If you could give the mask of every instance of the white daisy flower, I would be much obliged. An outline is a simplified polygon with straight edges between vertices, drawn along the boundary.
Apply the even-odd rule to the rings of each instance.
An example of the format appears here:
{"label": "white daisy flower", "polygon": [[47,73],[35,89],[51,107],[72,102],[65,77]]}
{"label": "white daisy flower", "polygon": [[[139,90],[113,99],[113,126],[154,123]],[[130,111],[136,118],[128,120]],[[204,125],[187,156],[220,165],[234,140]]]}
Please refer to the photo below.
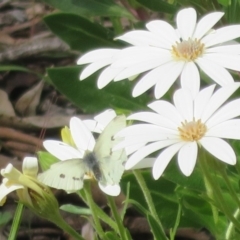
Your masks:
{"label": "white daisy flower", "polygon": [[137,124],[128,127],[119,132],[115,137],[124,137],[124,140],[113,149],[115,150],[142,143],[144,146],[135,151],[129,158],[125,165],[125,169],[131,169],[148,155],[158,150],[163,149],[157,157],[153,164],[153,175],[154,179],[158,179],[162,174],[170,161],[177,152],[177,158],[178,164],[180,169],[184,175],[188,176],[192,173],[196,163],[198,152],[198,147],[203,147],[216,158],[226,163],[233,165],[236,163],[236,156],[231,146],[223,138],[240,140],[240,119],[236,119],[240,114],[240,98],[226,103],[225,102],[239,87],[240,83],[232,83],[214,92],[215,84],[200,91],[193,100],[189,91],[185,89],[180,89],[175,92],[173,100],[174,104],[161,100],[156,101],[148,105],[156,113],[150,112],[144,112],[136,113],[128,117],[129,120],[138,120],[146,123]]}
{"label": "white daisy flower", "polygon": [[[38,175],[40,181],[47,185],[58,189],[62,189],[68,192],[74,192],[81,189],[83,186],[83,179],[94,177],[98,182],[100,189],[108,195],[117,196],[121,191],[119,183],[124,170],[123,162],[127,160],[125,150],[120,150],[113,153],[111,149],[120,141],[112,139],[112,138],[117,132],[126,126],[126,116],[116,116],[116,113],[112,110],[106,110],[106,111],[97,116],[92,120],[82,121],[80,118],[72,117],[70,121],[70,128],[65,127],[62,131],[62,137],[63,141],[49,140],[44,141],[43,144],[46,150],[62,161],[51,165],[50,169]],[[96,141],[91,131],[101,133]]]}
{"label": "white daisy flower", "polygon": [[80,76],[80,80],[83,80],[101,68],[106,67],[99,76],[98,81],[98,87],[102,88],[107,85],[110,81],[118,81],[129,78],[144,72],[147,72],[138,82],[134,87],[132,95],[136,97],[140,95],[155,85],[155,97],[160,98],[164,95],[180,75],[181,86],[190,90],[194,97],[200,89],[200,83],[199,68],[213,80],[221,86],[234,82],[233,77],[226,69],[240,71],[240,45],[229,41],[240,37],[240,25],[232,25],[213,30],[212,27],[221,19],[224,14],[223,12],[215,12],[205,15],[198,23],[196,11],[192,8],[187,8],[178,12],[176,19],[177,30],[164,20],[155,20],[146,24],[147,30],[135,30],[127,33],[117,38],[133,45],[133,46],[121,50],[115,49],[101,49],[90,52],[84,55],[78,60],[77,64],[89,64],[83,71]]}

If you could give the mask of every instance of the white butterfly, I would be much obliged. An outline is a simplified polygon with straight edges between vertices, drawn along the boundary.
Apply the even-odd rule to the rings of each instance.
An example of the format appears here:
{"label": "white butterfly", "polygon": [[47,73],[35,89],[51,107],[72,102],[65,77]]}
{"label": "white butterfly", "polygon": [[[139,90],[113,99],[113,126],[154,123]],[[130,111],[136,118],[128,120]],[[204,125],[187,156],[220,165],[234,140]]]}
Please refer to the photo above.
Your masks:
{"label": "white butterfly", "polygon": [[120,130],[126,127],[126,117],[122,115],[116,117],[108,124],[100,135],[96,142],[91,132],[79,118],[73,117],[70,121],[70,131],[76,147],[71,146],[63,142],[51,140],[44,141],[44,147],[52,154],[61,160],[63,160],[59,162],[51,165],[49,169],[38,175],[38,179],[45,184],[58,189],[62,189],[68,192],[73,192],[83,188],[83,181],[86,176],[93,175],[97,181],[101,190],[110,195],[117,196],[120,192],[119,182],[124,171],[124,167],[123,163],[127,160],[126,154],[124,149],[112,152],[112,147],[119,143],[120,139],[114,139],[113,136]]}

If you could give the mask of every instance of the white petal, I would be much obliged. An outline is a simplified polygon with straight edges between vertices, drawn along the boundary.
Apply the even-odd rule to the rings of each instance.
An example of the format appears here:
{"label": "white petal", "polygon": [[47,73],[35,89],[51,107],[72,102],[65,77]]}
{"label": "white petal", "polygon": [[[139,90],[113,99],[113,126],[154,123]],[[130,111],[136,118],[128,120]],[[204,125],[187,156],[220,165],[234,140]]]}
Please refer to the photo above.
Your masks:
{"label": "white petal", "polygon": [[200,87],[200,77],[198,69],[195,64],[196,63],[191,62],[187,62],[189,63],[186,63],[183,69],[181,76],[181,84],[182,88],[188,89],[189,90],[193,98],[196,96],[199,91]]}
{"label": "white petal", "polygon": [[107,59],[105,58],[110,58],[121,50],[115,49],[98,49],[89,52],[80,57],[77,62],[78,65],[90,63],[97,61]]}
{"label": "white petal", "polygon": [[218,137],[222,138],[235,139],[240,140],[240,119],[233,119],[221,123],[209,129],[205,135],[208,136]]}
{"label": "white petal", "polygon": [[26,175],[30,176],[35,178],[37,176],[38,170],[38,161],[36,157],[26,157],[23,159],[22,168],[23,174]]}
{"label": "white petal", "polygon": [[[157,132],[161,131],[161,129],[160,127],[149,124],[136,124],[134,125],[128,126],[120,131],[114,136],[116,137],[120,137],[133,136],[138,133],[139,134],[143,133],[144,134],[150,132]],[[131,117],[131,116],[132,115],[128,116]],[[128,121],[128,118],[127,119]]]}
{"label": "white petal", "polygon": [[183,142],[179,142],[181,143],[177,143],[173,145],[172,145],[161,152],[159,156],[157,157],[155,162],[154,163],[152,171],[154,180],[155,179],[156,181],[162,174],[173,157],[179,150],[184,144]]}
{"label": "white petal", "polygon": [[176,33],[174,28],[168,23],[164,21],[160,20],[155,20],[146,24],[147,29],[158,36],[161,40],[161,44],[163,47],[164,45],[166,49],[171,49],[172,45],[179,41],[179,39]]}
{"label": "white petal", "polygon": [[203,114],[201,118],[202,122],[206,122],[214,113],[234,92],[239,88],[240,84],[240,83],[234,83],[227,85],[219,89],[214,93],[209,101]]}
{"label": "white petal", "polygon": [[212,79],[217,83],[222,86],[226,85],[230,83],[234,82],[233,78],[229,72],[226,69],[219,65],[203,57],[204,58],[199,58],[195,61],[202,70],[204,72]]}
{"label": "white petal", "polygon": [[130,169],[137,169],[148,168],[152,167],[156,159],[157,158],[145,158],[143,159],[133,167]]}
{"label": "white petal", "polygon": [[165,94],[176,80],[182,71],[183,68],[185,63],[183,62],[170,62],[163,65],[162,66],[165,72],[166,73],[159,73],[163,75],[159,75],[158,77],[159,79],[155,87],[155,98],[159,99],[160,98]]}
{"label": "white petal", "polygon": [[204,137],[199,141],[204,148],[214,156],[220,160],[224,162],[232,165],[236,164],[236,156],[231,146],[225,141],[219,138],[209,137]]}
{"label": "white petal", "polygon": [[105,129],[106,126],[117,116],[115,111],[112,109],[108,109],[103,112],[94,117],[94,118],[97,122],[103,131],[104,128]]}
{"label": "white petal", "polygon": [[163,47],[162,40],[160,37],[150,32],[142,30],[136,30],[128,32],[121,36],[116,38],[115,39],[124,41],[136,46],[150,46]]}
{"label": "white petal", "polygon": [[141,112],[139,113],[135,113],[128,117],[129,120],[134,119],[138,119],[140,121],[144,121],[153,124],[158,125],[162,127],[169,128],[173,130],[176,130],[178,127],[178,125],[174,123],[171,119],[167,118],[155,113],[147,112]]}
{"label": "white petal", "polygon": [[155,68],[162,64],[161,63],[163,60],[164,62],[169,60],[169,58],[167,55],[166,60],[164,60],[160,57],[162,56],[155,56],[157,57],[152,57],[149,59],[147,58],[140,62],[130,66],[121,71],[121,72],[113,79],[117,81],[128,78],[133,76]]}
{"label": "white petal", "polygon": [[111,196],[118,196],[120,194],[121,190],[120,186],[118,185],[120,184],[111,185],[107,185],[105,186],[100,183],[98,183],[100,189],[105,193]]}
{"label": "white petal", "polygon": [[112,120],[116,117],[116,115],[115,111],[111,109],[108,109],[98,115],[94,117],[94,120],[91,119],[83,120],[84,123],[91,132],[101,133],[108,124]]}
{"label": "white petal", "polygon": [[[133,153],[138,150],[144,146],[145,146],[146,143],[136,143],[138,144],[134,144],[130,146],[126,146],[125,149],[127,155],[129,155]],[[115,150],[113,149],[112,149],[113,151]]]}
{"label": "white petal", "polygon": [[195,38],[200,39],[218,22],[222,17],[224,14],[223,12],[215,12],[208,14],[205,16],[197,23],[195,32],[194,33],[192,38],[195,39]]}
{"label": "white petal", "polygon": [[156,68],[148,73],[142,78],[139,81],[135,86],[132,93],[133,97],[136,97],[140,95],[146,91],[158,82],[158,86],[155,92],[156,97],[160,97],[160,95],[164,95],[166,91],[170,88],[172,84],[176,79],[180,73],[182,69],[183,63],[168,62]]}
{"label": "white petal", "polygon": [[233,70],[240,71],[240,63],[239,65],[240,59],[240,55],[235,55],[223,53],[211,53],[207,54],[204,54],[204,60],[207,59],[225,68],[227,68]]}
{"label": "white petal", "polygon": [[183,40],[187,40],[192,37],[193,34],[195,29],[197,17],[196,12],[193,8],[186,8],[178,12],[176,22],[177,20],[177,27]]}
{"label": "white petal", "polygon": [[206,47],[208,47],[221,43],[238,38],[239,36],[240,38],[240,25],[232,25],[224,27],[223,27],[212,32],[204,37],[201,41],[201,42],[205,44]]}
{"label": "white petal", "polygon": [[101,73],[98,79],[97,83],[97,87],[100,89],[104,88],[107,85],[124,69],[122,68],[113,68],[110,66],[106,68],[101,72]]}
{"label": "white petal", "polygon": [[199,119],[203,118],[201,117],[206,108],[206,107],[208,104],[209,100],[211,97],[213,93],[214,89],[216,85],[215,84],[208,87],[207,87],[200,91],[194,100],[194,116],[196,120]]}
{"label": "white petal", "polygon": [[77,158],[82,158],[84,153],[84,151],[80,151],[62,142],[53,140],[47,140],[42,143],[47,151],[56,157],[60,160],[65,160]]}
{"label": "white petal", "polygon": [[95,145],[95,140],[92,134],[89,130],[84,124],[81,119],[80,119],[76,117],[72,117],[70,120],[70,129],[73,140],[79,150],[88,150],[92,151]]}
{"label": "white petal", "polygon": [[152,143],[140,149],[130,156],[125,165],[125,169],[127,170],[130,169],[150,154],[156,151],[173,144],[177,142],[172,140],[167,140],[165,141],[160,141]]}
{"label": "white petal", "polygon": [[19,189],[23,189],[24,188],[23,186],[19,184],[11,183],[11,181],[7,180],[5,181],[0,186],[0,207],[1,205],[1,204],[7,195],[12,192]]}
{"label": "white petal", "polygon": [[223,45],[209,48],[208,47],[205,51],[206,54],[211,53],[219,53],[232,54],[236,55],[234,54],[240,54],[240,44],[234,44],[232,45]]}
{"label": "white petal", "polygon": [[178,164],[180,168],[180,169],[185,176],[190,176],[196,164],[198,149],[197,143],[195,142],[188,142],[179,150],[178,157]]}
{"label": "white petal", "polygon": [[236,117],[240,115],[240,107],[239,109],[240,103],[240,99],[236,99],[236,100],[230,102],[226,104],[217,111],[206,123],[208,129],[220,123]]}
{"label": "white petal", "polygon": [[172,121],[177,127],[183,120],[183,119],[175,107],[175,106],[170,103],[166,101],[155,101],[155,102],[148,104],[148,108],[149,107],[156,112],[164,117],[169,119],[169,121]]}
{"label": "white petal", "polygon": [[80,80],[84,80],[85,79],[91,75],[95,72],[104,67],[112,63],[112,60],[110,59],[102,59],[104,60],[100,60],[90,64],[86,67],[84,69],[81,73],[80,76]]}
{"label": "white petal", "polygon": [[167,55],[171,60],[171,52],[168,50],[163,49],[155,47],[149,47],[151,46],[146,47],[140,46],[134,46],[132,47],[124,48],[124,49],[115,56],[114,56],[112,65],[110,65],[114,68],[123,68],[128,67],[137,63],[144,61],[145,59],[149,59],[159,57],[165,59]]}
{"label": "white petal", "polygon": [[191,95],[189,91],[185,89],[182,88],[182,89],[177,90],[174,94],[173,98],[174,102],[174,104],[177,110],[180,114],[184,120],[191,121],[193,120],[193,100]]}

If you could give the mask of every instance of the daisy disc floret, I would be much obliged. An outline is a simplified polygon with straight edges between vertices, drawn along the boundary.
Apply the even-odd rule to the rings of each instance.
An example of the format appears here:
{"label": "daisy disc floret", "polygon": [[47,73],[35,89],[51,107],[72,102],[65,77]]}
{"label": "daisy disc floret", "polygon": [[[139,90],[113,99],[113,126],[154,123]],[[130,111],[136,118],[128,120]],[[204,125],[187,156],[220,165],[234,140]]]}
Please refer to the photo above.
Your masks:
{"label": "daisy disc floret", "polygon": [[176,29],[164,20],[155,20],[146,24],[147,30],[137,30],[131,31],[117,38],[133,45],[133,46],[120,50],[116,49],[100,49],[92,51],[84,55],[78,60],[77,64],[89,64],[83,71],[80,76],[80,80],[83,80],[99,69],[105,67],[98,79],[98,87],[102,88],[107,85],[110,81],[119,81],[146,72],[138,81],[133,90],[133,96],[137,97],[155,85],[155,97],[160,98],[164,95],[176,80],[180,77],[181,85],[183,88],[190,89],[194,97],[200,89],[200,79],[199,68],[214,81],[221,86],[234,82],[233,78],[227,69],[240,71],[240,45],[236,42],[229,42],[232,40],[240,37],[240,25],[225,26],[215,30],[211,28],[221,19],[224,14],[223,12],[217,12],[209,13],[197,22],[197,16],[196,11],[192,8],[187,8],[178,12],[176,19]]}
{"label": "daisy disc floret", "polygon": [[[62,189],[68,192],[74,192],[81,189],[83,186],[83,180],[87,178],[95,178],[98,182],[99,188],[107,194],[115,196],[119,194],[121,190],[119,184],[122,175],[124,171],[123,161],[126,161],[126,155],[125,150],[112,153],[112,148],[118,141],[112,139],[112,136],[115,135],[118,130],[123,129],[126,125],[126,116],[116,116],[116,113],[112,110],[108,110],[99,115],[93,120],[87,120],[83,121],[76,117],[72,117],[70,121],[70,128],[66,127],[62,130],[62,136],[63,142],[54,140],[47,140],[43,142],[45,149],[61,161],[51,165],[50,169],[49,169],[38,176],[39,180],[47,185],[58,189]],[[91,131],[101,133],[96,141]]]}
{"label": "daisy disc floret", "polygon": [[132,145],[142,143],[143,146],[134,152],[129,158],[125,166],[126,169],[131,169],[148,155],[157,151],[162,150],[157,156],[152,166],[153,176],[156,180],[161,176],[171,159],[177,154],[177,159],[179,167],[184,175],[189,176],[192,172],[195,166],[198,154],[198,148],[202,147],[216,158],[228,164],[234,165],[236,162],[236,156],[231,146],[224,139],[235,139],[240,140],[240,119],[236,117],[240,116],[240,99],[233,100],[229,102],[225,102],[239,87],[240,83],[232,83],[219,89],[214,92],[215,85],[210,86],[202,90],[197,94],[195,99],[191,98],[191,93],[185,89],[180,89],[175,92],[173,98],[174,104],[161,100],[156,101],[148,105],[154,112],[144,112],[136,113],[128,117],[129,120],[137,120],[146,123],[142,123],[130,126],[119,132],[116,136],[125,139],[113,149],[125,148]]}

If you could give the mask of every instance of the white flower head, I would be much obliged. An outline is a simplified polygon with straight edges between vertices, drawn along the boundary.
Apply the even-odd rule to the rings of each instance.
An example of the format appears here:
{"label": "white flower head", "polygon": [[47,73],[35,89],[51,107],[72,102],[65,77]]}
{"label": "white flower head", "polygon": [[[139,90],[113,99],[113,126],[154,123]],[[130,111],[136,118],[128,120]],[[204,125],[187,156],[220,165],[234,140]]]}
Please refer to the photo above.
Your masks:
{"label": "white flower head", "polygon": [[[112,136],[118,131],[126,126],[126,116],[116,116],[116,113],[112,110],[107,110],[95,117],[94,120],[88,120],[84,121],[73,116],[70,121],[70,128],[65,127],[62,132],[63,142],[54,140],[47,140],[43,142],[45,149],[60,160],[63,161],[51,165],[50,169],[44,172],[38,176],[39,180],[47,185],[58,189],[62,189],[68,192],[74,192],[81,189],[83,186],[83,179],[95,177],[101,190],[110,195],[117,196],[121,191],[119,183],[124,170],[123,162],[126,162],[126,155],[125,150],[112,153],[111,148],[120,141],[112,139]],[[96,141],[91,131],[101,133]]]}
{"label": "white flower head", "polygon": [[32,204],[32,198],[29,192],[36,192],[39,196],[43,196],[44,190],[43,191],[44,185],[39,182],[38,181],[36,177],[37,177],[38,167],[38,162],[36,157],[25,157],[23,161],[22,169],[22,173],[19,171],[10,163],[3,169],[1,169],[1,174],[3,177],[2,183],[0,186],[0,206],[4,204],[5,201],[8,194],[14,191],[16,191],[19,198],[22,202],[27,204],[31,206]]}
{"label": "white flower head", "polygon": [[133,46],[121,50],[115,49],[101,49],[90,52],[84,55],[78,60],[77,64],[89,64],[83,71],[80,76],[80,80],[83,80],[99,69],[106,67],[99,76],[98,81],[98,87],[102,88],[107,85],[110,81],[118,81],[135,76],[141,73],[147,72],[144,76],[140,78],[133,90],[133,96],[137,97],[155,85],[155,97],[160,98],[164,95],[176,80],[179,76],[183,88],[190,89],[193,97],[196,95],[200,88],[200,81],[199,68],[214,81],[221,86],[234,82],[232,76],[226,69],[240,71],[240,45],[235,42],[234,44],[229,41],[240,37],[240,25],[233,25],[220,28],[216,30],[211,29],[221,18],[225,14],[222,12],[217,12],[209,13],[197,22],[197,16],[196,11],[192,8],[186,8],[178,12],[176,19],[177,30],[164,20],[155,20],[146,24],[147,30],[137,30],[131,31],[117,38],[133,45]]}
{"label": "white flower head", "polygon": [[230,139],[236,139],[240,140],[240,119],[235,118],[240,115],[240,99],[233,100],[229,102],[225,103],[228,98],[239,88],[240,83],[232,83],[219,89],[214,92],[215,85],[210,86],[200,91],[193,100],[189,91],[185,89],[180,89],[175,92],[173,100],[174,104],[161,100],[156,101],[148,105],[155,112],[144,112],[136,113],[128,117],[129,120],[136,120],[146,122],[130,126],[119,132],[115,137],[124,137],[124,141],[115,146],[114,150],[131,146],[131,145],[142,144],[143,146],[134,152],[129,158],[125,166],[126,170],[132,168],[150,154],[158,150],[163,149],[157,157],[153,165],[153,176],[156,180],[161,176],[170,161],[177,152],[177,159],[179,167],[184,175],[189,176],[192,172],[196,163],[198,152],[198,147],[201,146],[216,158],[226,163],[233,165],[236,163],[236,156],[231,146],[221,138]]}

